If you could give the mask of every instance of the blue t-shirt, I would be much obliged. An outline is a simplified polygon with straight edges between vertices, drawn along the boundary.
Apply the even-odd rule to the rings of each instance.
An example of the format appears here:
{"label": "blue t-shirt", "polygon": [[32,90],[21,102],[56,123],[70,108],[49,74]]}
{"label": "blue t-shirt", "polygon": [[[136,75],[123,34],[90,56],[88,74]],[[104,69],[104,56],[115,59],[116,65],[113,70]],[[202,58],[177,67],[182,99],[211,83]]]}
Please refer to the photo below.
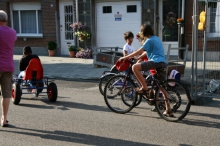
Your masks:
{"label": "blue t-shirt", "polygon": [[142,47],[142,49],[144,49],[147,53],[148,59],[157,63],[162,62],[167,63],[166,59],[165,58],[164,50],[161,40],[156,36],[151,36],[150,38],[146,40]]}

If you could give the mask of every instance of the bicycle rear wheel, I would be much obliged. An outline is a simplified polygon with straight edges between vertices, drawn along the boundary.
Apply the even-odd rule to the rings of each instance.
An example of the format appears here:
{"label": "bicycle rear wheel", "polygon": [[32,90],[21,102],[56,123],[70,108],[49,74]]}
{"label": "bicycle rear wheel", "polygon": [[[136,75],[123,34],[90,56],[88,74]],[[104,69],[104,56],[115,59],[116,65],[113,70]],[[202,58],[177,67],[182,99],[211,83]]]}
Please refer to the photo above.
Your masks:
{"label": "bicycle rear wheel", "polygon": [[[156,98],[155,107],[159,115],[164,119],[168,121],[175,122],[183,119],[188,113],[190,109],[191,103],[191,98],[188,89],[180,82],[176,80],[170,79],[167,80],[161,84],[162,89],[158,88],[155,93],[155,100]],[[165,114],[166,106],[165,101],[167,102],[172,112],[169,114]],[[169,98],[165,98],[168,100],[165,100],[164,95],[162,90],[164,90],[168,93],[167,96]]]}
{"label": "bicycle rear wheel", "polygon": [[[126,82],[125,80],[126,76],[124,75],[116,75],[109,80],[105,87],[104,94],[104,96],[105,102],[108,107],[108,108],[114,112],[123,114],[128,112],[132,110],[135,105],[135,103],[137,99],[137,94],[134,92],[132,93],[132,90],[135,90],[135,86],[133,82],[129,79],[126,79]],[[132,94],[130,94],[131,92]],[[129,97],[128,95],[129,93]]]}

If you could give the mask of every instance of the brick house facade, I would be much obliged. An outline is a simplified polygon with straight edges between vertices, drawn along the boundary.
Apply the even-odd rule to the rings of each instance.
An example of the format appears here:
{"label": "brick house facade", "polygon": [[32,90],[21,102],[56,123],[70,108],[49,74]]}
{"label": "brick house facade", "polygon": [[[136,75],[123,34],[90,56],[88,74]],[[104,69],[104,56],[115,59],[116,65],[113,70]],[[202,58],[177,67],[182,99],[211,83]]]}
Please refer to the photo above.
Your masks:
{"label": "brick house facade", "polygon": [[[96,3],[105,2],[111,2],[113,3],[117,1],[113,0],[106,0],[102,1],[98,0],[0,0],[0,9],[4,10],[8,13],[9,17],[8,25],[12,27],[11,16],[12,16],[11,12],[12,12],[11,8],[13,3],[38,2],[40,4],[42,15],[42,27],[43,37],[25,37],[19,36],[16,42],[15,47],[15,54],[22,54],[22,48],[27,45],[31,46],[37,54],[42,55],[46,55],[47,53],[46,45],[48,41],[55,40],[58,44],[57,55],[61,54],[60,42],[61,40],[60,29],[60,21],[59,23],[61,17],[59,12],[60,8],[61,2],[65,2],[68,1],[72,3],[74,8],[74,21],[78,20],[82,22],[86,22],[87,26],[87,31],[91,33],[91,40],[80,44],[81,45],[95,47],[97,42],[96,37],[97,39],[97,30],[96,25],[97,25],[95,13],[96,13]],[[157,18],[159,15],[159,11],[160,7],[159,4],[163,0],[133,0],[141,2],[141,18],[140,23],[148,23],[154,27],[156,35],[159,35],[160,24]],[[189,50],[193,49],[192,48],[192,26],[193,4],[193,0],[185,0],[185,7],[184,14],[185,19],[184,34],[183,43],[184,41],[183,47],[185,44],[189,44]],[[212,39],[209,39],[207,46],[208,51],[216,51],[216,44],[220,45],[220,42]],[[203,46],[202,38],[203,32],[199,30],[199,35],[200,39],[199,44],[199,50],[202,50]],[[204,7],[200,6],[200,11],[204,9]],[[78,7],[78,13],[76,11]],[[183,0],[178,0],[181,2]],[[187,58],[190,59],[190,56]]]}
{"label": "brick house facade", "polygon": [[[5,10],[8,14],[9,18],[8,25],[11,26],[12,26],[11,17],[11,12],[10,7],[11,3],[18,2],[40,2],[41,4],[42,17],[42,21],[43,37],[41,38],[30,37],[26,37],[26,40],[24,40],[24,37],[18,37],[18,38],[15,44],[15,53],[21,54],[22,52],[22,47],[27,45],[32,46],[33,50],[38,54],[46,54],[47,52],[46,48],[47,42],[53,40],[53,41],[57,41],[56,34],[56,29],[55,20],[56,20],[54,12],[59,10],[59,5],[58,0],[4,0],[0,2],[0,9]],[[53,7],[51,7],[51,4],[53,4]]]}

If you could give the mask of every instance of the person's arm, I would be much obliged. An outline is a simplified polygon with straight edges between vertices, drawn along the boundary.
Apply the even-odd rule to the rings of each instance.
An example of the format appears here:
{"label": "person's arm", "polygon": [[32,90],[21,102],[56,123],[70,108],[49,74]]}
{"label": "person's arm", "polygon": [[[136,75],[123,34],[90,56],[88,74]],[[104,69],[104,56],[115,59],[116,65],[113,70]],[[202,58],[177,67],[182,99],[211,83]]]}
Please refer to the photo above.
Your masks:
{"label": "person's arm", "polygon": [[128,54],[127,47],[129,46],[125,45],[124,44],[123,51],[123,56],[127,56]]}
{"label": "person's arm", "polygon": [[137,56],[137,60],[140,60],[147,55],[145,51],[138,57]]}
{"label": "person's arm", "polygon": [[129,53],[125,50],[123,50],[123,56],[127,56],[128,54]]}
{"label": "person's arm", "polygon": [[136,51],[126,56],[120,58],[119,61],[121,61],[125,60],[129,58],[131,58],[138,55],[143,53],[144,50],[141,48]]}

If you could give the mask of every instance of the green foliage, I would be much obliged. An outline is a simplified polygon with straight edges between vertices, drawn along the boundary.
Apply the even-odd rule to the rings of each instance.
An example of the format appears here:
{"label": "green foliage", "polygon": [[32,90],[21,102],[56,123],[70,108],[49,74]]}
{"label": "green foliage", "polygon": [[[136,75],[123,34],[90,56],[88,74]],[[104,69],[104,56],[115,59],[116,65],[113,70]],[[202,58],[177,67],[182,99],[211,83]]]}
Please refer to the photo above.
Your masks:
{"label": "green foliage", "polygon": [[53,50],[57,49],[57,45],[55,41],[49,41],[47,44],[48,51],[49,50]]}
{"label": "green foliage", "polygon": [[72,45],[68,47],[68,51],[78,51],[77,47],[73,45]]}

